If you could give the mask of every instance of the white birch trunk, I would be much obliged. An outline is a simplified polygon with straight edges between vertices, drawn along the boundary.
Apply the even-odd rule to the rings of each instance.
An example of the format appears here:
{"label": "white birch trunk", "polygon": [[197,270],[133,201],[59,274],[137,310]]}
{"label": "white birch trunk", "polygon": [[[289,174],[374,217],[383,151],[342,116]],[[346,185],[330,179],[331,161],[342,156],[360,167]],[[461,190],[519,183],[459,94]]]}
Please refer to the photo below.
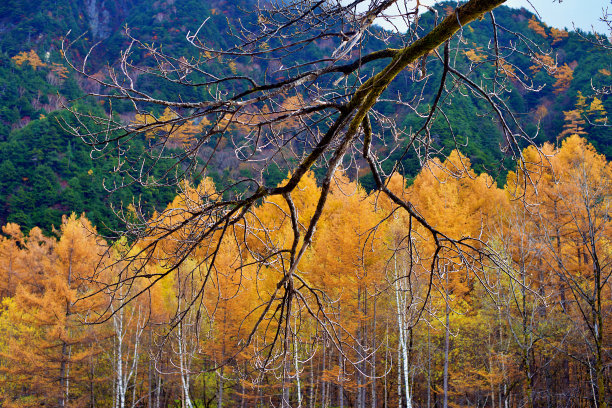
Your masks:
{"label": "white birch trunk", "polygon": [[296,376],[297,395],[297,399],[298,407],[302,406],[301,380],[300,375],[300,370],[298,357],[297,338],[297,318],[296,321],[296,326],[294,330],[293,342],[294,356],[294,361]]}
{"label": "white birch trunk", "polygon": [[[408,351],[407,342],[408,332],[407,328],[408,324],[407,320],[409,319],[408,312],[407,297],[405,294],[405,289],[402,284],[403,280],[398,274],[397,261],[395,261],[395,288],[398,326],[398,364],[401,364],[398,368],[398,391],[400,394],[398,399],[400,408],[412,408],[412,397],[410,389],[410,372],[408,362]],[[399,372],[403,373],[403,390],[405,397],[405,405],[402,404],[401,393],[400,389],[402,381],[402,376]]]}
{"label": "white birch trunk", "polygon": [[[113,353],[115,372],[115,393],[114,404],[115,408],[126,408],[126,397],[131,381],[136,379],[139,356],[139,347],[145,323],[140,306],[136,306],[130,313],[129,317],[126,320],[126,308],[122,307],[114,314],[112,320],[115,333],[115,349]],[[133,332],[133,352],[130,359],[124,348],[128,347],[125,340],[130,328],[130,325],[134,318],[136,327]],[[133,392],[131,406],[133,407],[138,403]],[[111,304],[111,311],[115,312],[115,307]]]}
{"label": "white birch trunk", "polygon": [[188,365],[188,356],[184,332],[183,327],[183,320],[178,325],[178,343],[179,365],[183,398],[183,404],[185,408],[194,408],[190,398],[189,386],[190,382],[190,375]]}

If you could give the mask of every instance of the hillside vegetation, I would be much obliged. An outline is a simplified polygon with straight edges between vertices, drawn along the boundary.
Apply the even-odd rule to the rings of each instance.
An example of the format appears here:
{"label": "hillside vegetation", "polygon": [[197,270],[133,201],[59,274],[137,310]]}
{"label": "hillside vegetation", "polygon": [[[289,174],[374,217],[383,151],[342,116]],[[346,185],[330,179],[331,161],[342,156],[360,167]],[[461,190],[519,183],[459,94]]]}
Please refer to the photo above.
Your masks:
{"label": "hillside vegetation", "polygon": [[[37,225],[49,232],[51,225],[59,225],[61,215],[71,211],[86,212],[91,221],[105,231],[120,226],[109,206],[140,200],[149,209],[160,208],[171,199],[173,189],[153,193],[133,186],[111,196],[104,188],[114,185],[108,176],[115,158],[100,158],[79,140],[68,133],[62,122],[72,119],[60,109],[69,101],[74,101],[83,112],[109,110],[102,100],[83,95],[100,90],[95,82],[80,78],[69,69],[60,52],[61,40],[71,30],[71,39],[83,33],[83,40],[76,45],[76,58],[81,58],[94,43],[100,41],[90,58],[91,66],[103,78],[107,62],[112,64],[128,40],[120,31],[126,24],[132,34],[144,42],[163,44],[166,51],[178,57],[192,58],[194,52],[184,38],[188,30],[194,31],[206,18],[205,36],[224,46],[228,36],[223,34],[242,18],[248,18],[244,11],[245,4],[230,7],[226,2],[156,2],[130,1],[107,3],[59,0],[37,2],[33,12],[25,2],[13,1],[3,3],[0,18],[4,31],[0,43],[0,82],[2,86],[0,101],[0,222],[17,222],[27,229]],[[610,99],[594,95],[592,86],[603,88],[612,84],[610,52],[590,43],[591,35],[547,27],[528,11],[500,7],[495,18],[511,31],[521,33],[542,50],[541,60],[533,60],[508,51],[514,78],[511,92],[505,101],[530,132],[538,135],[535,142],[556,141],[577,123],[591,143],[608,158],[612,157],[612,129],[601,124],[612,107]],[[488,119],[477,121],[465,120],[486,112],[488,108],[481,100],[464,98],[460,103],[447,103],[446,112],[458,141],[470,141],[465,147],[457,146],[443,120],[434,125],[432,135],[442,141],[449,151],[458,147],[471,161],[476,171],[496,172],[501,157],[498,146],[504,142],[500,129]],[[493,76],[495,67],[486,48],[493,32],[486,21],[472,23],[462,34],[462,41],[473,45],[472,50],[456,57],[463,64],[491,65],[482,75]],[[235,157],[231,145],[207,173],[214,181],[225,183],[255,174]],[[226,63],[220,58],[211,61],[219,75],[242,71],[261,76],[273,68],[264,61],[257,64]],[[392,94],[403,93],[408,95],[421,84],[411,72],[406,72],[387,91]],[[395,117],[407,130],[417,126],[417,117],[402,107],[389,104],[384,113]],[[161,99],[174,95],[174,87],[165,81],[140,84]],[[415,155],[403,159],[403,174],[410,179],[416,175],[419,165]],[[112,110],[126,121],[134,119],[129,103],[115,103]],[[282,180],[287,170],[272,166],[263,176],[274,182]],[[440,71],[433,66],[425,91],[435,94]],[[181,95],[188,99],[207,100],[195,87],[192,95]],[[364,172],[361,179],[367,189],[373,187],[371,178]],[[500,33],[500,42],[511,47],[511,36]],[[325,45],[318,49],[303,50],[304,54],[322,53]],[[145,140],[135,140],[133,150],[141,149]],[[558,67],[551,71],[545,64],[553,59]],[[503,170],[495,176],[502,185],[505,175]],[[430,12],[423,17],[425,28],[432,17]],[[526,85],[536,88],[537,92],[525,90]]]}

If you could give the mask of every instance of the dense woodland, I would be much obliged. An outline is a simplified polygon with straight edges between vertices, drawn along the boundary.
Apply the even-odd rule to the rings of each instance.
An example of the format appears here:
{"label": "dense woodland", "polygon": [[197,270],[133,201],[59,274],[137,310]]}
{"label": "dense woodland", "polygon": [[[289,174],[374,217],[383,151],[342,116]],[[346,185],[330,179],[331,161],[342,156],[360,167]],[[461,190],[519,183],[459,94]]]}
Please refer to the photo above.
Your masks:
{"label": "dense woodland", "polygon": [[[199,406],[278,406],[282,395],[297,407],[440,406],[446,397],[452,406],[592,406],[594,381],[609,402],[612,296],[610,274],[612,226],[609,215],[612,180],[611,164],[580,136],[566,137],[560,148],[545,144],[546,166],[534,148],[524,151],[538,179],[525,189],[518,174],[511,173],[503,190],[486,174],[475,175],[466,156],[454,152],[447,160],[430,162],[409,187],[400,175],[394,176],[391,188],[399,194],[411,194],[422,213],[451,237],[475,236],[498,251],[499,256],[469,268],[450,250],[437,260],[434,274],[429,273],[433,245],[408,216],[392,211],[390,201],[367,193],[357,184],[339,176],[313,242],[300,267],[305,285],[325,288],[332,305],[325,310],[335,321],[309,316],[304,302],[298,301],[290,322],[292,327],[285,356],[268,356],[278,349],[255,347],[268,343],[278,333],[272,309],[264,314],[264,324],[255,329],[256,310],[276,289],[279,269],[248,264],[257,242],[243,243],[245,225],[233,225],[232,240],[222,242],[214,270],[207,270],[207,260],[217,241],[202,242],[181,268],[165,274],[163,263],[141,265],[151,277],[130,280],[107,269],[104,274],[92,275],[95,265],[114,262],[126,248],[123,242],[109,243],[101,239],[85,216],[66,216],[53,236],[44,236],[38,227],[24,234],[16,223],[3,226],[0,273],[2,299],[0,388],[2,406],[100,406]],[[262,202],[246,222],[261,225],[261,236],[248,236],[252,240],[281,242],[290,239],[291,223],[285,201]],[[199,191],[215,189],[209,178],[197,186],[183,185],[183,191],[168,207],[175,218],[197,203]],[[317,185],[312,173],[303,181],[294,203],[302,218],[314,210]],[[177,321],[174,315],[206,279],[212,280],[200,302]],[[122,304],[131,292],[139,291],[163,275],[163,279],[129,304]],[[179,237],[167,236],[160,251],[172,251]],[[107,285],[127,280],[131,283],[114,292]],[[360,339],[361,348],[350,348],[351,338]],[[253,344],[244,347],[245,337],[254,336]]]}
{"label": "dense woodland", "polygon": [[[601,35],[545,26],[531,11],[498,7],[494,15],[507,29],[494,31],[493,13],[475,21],[446,43],[454,52],[453,69],[468,71],[469,81],[446,80],[447,71],[428,54],[401,72],[376,105],[377,119],[394,118],[394,127],[408,134],[421,126],[429,108],[391,102],[388,95],[418,95],[427,102],[445,87],[458,92],[442,97],[443,119],[424,125],[436,148],[421,157],[384,129],[385,120],[366,126],[382,136],[372,146],[386,158],[380,165],[388,192],[413,206],[407,213],[379,187],[364,158],[341,160],[321,206],[330,154],[316,162],[289,193],[259,196],[248,180],[261,179],[262,186],[289,186],[302,157],[288,154],[301,140],[242,160],[238,148],[261,123],[289,116],[267,130],[283,134],[311,122],[322,127],[315,115],[297,116],[305,104],[305,93],[280,93],[266,106],[232,115],[223,113],[188,119],[195,110],[116,99],[96,96],[118,66],[117,56],[136,36],[143,47],[129,55],[134,68],[151,67],[160,55],[152,44],[162,44],[186,77],[199,62],[220,78],[247,75],[273,83],[290,81],[279,60],[217,54],[190,48],[184,35],[205,21],[201,34],[221,49],[234,47],[232,29],[262,22],[245,11],[254,4],[245,0],[232,7],[228,2],[123,0],[115,2],[64,0],[29,2],[13,0],[0,4],[0,256],[0,407],[343,407],[606,407],[612,405],[612,164],[610,48]],[[202,172],[153,189],[134,179],[115,190],[127,177],[116,171],[123,163],[138,163],[144,152],[169,151],[168,159],[156,161],[146,179],[165,181],[178,173],[176,159],[208,133],[220,133],[202,143],[193,163]],[[492,78],[500,90],[498,104],[517,114],[513,120],[534,138],[517,143],[518,153],[510,155],[507,130],[487,117],[493,107],[469,92],[468,81],[484,83]],[[152,76],[136,75],[137,87],[155,98],[210,101],[210,89]],[[118,159],[73,129],[99,126],[104,115],[135,131]],[[323,37],[290,54],[297,67],[334,52],[334,42]],[[455,3],[443,3],[421,16],[417,26],[425,33],[439,23],[438,16],[453,15]],[[374,27],[362,41],[364,54],[383,46],[384,30]],[[251,193],[254,197],[236,219],[217,215]],[[273,37],[258,46],[262,54],[283,43]],[[239,85],[215,88],[221,94],[241,93]],[[402,40],[390,35],[385,46],[403,48]],[[66,55],[60,44],[78,36]],[[89,54],[88,71],[74,72]],[[517,46],[516,38],[531,47],[528,53]],[[295,263],[296,247],[305,248]],[[372,71],[386,65],[375,60]],[[124,229],[133,234],[118,239]]]}

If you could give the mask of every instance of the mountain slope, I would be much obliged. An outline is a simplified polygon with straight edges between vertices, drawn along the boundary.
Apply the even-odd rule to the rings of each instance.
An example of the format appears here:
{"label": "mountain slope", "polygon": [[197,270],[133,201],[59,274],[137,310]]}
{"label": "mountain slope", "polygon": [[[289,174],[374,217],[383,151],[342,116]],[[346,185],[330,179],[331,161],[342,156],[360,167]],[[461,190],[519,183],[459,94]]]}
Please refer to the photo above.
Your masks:
{"label": "mountain slope", "polygon": [[[174,190],[169,188],[154,192],[133,186],[111,196],[101,185],[112,180],[108,173],[115,163],[112,159],[92,160],[87,146],[67,132],[61,122],[72,120],[67,114],[59,111],[63,103],[80,97],[76,105],[83,111],[101,111],[109,108],[99,99],[82,97],[88,92],[98,91],[96,83],[78,77],[68,70],[59,50],[61,39],[71,30],[71,39],[83,34],[82,41],[75,44],[72,56],[78,63],[93,44],[100,42],[90,57],[89,71],[104,75],[105,64],[113,64],[129,40],[120,29],[127,24],[134,36],[145,42],[163,44],[165,52],[177,56],[198,56],[185,39],[185,34],[196,29],[207,18],[201,34],[219,47],[231,46],[228,27],[251,18],[243,12],[250,5],[246,0],[236,5],[225,0],[152,1],[140,0],[105,1],[95,0],[43,0],[32,4],[23,0],[13,0],[0,4],[0,153],[0,223],[15,221],[27,228],[38,224],[48,230],[59,223],[61,214],[72,211],[83,212],[97,225],[116,229],[119,224],[111,209],[111,203],[140,201],[150,210],[162,207],[171,200]],[[517,115],[517,120],[532,134],[537,134],[536,142],[556,141],[571,117],[600,152],[612,157],[612,129],[602,125],[607,112],[612,111],[611,98],[595,94],[593,87],[608,87],[612,84],[610,51],[593,45],[594,37],[544,26],[528,11],[501,7],[495,11],[497,23],[508,29],[498,31],[503,59],[515,66],[509,92],[503,100]],[[492,169],[503,158],[499,150],[505,140],[497,125],[484,116],[481,121],[467,120],[487,112],[488,108],[479,98],[469,97],[444,106],[458,143],[470,142],[462,149],[478,170]],[[493,30],[490,20],[486,18],[463,30],[461,39],[472,50],[455,56],[457,63],[465,68],[474,63],[484,67],[484,76],[493,77],[497,69],[491,59]],[[250,175],[250,170],[241,165],[228,150],[209,172],[217,181],[229,182]],[[558,67],[552,70],[512,49],[515,36],[516,32],[542,50],[542,58],[551,58]],[[250,75],[262,77],[272,72],[273,61],[262,61],[257,64],[239,64],[232,68],[220,61],[210,69],[222,76],[232,70],[249,70]],[[409,130],[419,125],[416,115],[402,106],[381,103],[378,108]],[[411,72],[403,72],[388,90],[389,94],[413,95],[422,84]],[[444,122],[440,120],[432,129],[432,136],[440,140],[447,153],[458,146]],[[161,98],[173,97],[177,89],[162,81],[143,81],[140,86]],[[426,62],[428,80],[423,98],[431,100],[437,89],[441,70]],[[133,118],[130,103],[117,103],[112,108],[126,120]],[[326,45],[321,41],[319,49],[309,49],[295,55],[296,61],[324,53]],[[413,155],[403,161],[405,175],[414,176],[419,166]],[[207,96],[205,90],[194,89],[181,97],[204,101]],[[274,168],[265,177],[279,182],[288,169]],[[134,151],[142,149],[146,140],[134,140]],[[433,24],[432,14],[422,16],[423,25]],[[437,8],[441,14],[449,4],[439,4]],[[537,91],[528,90],[525,84],[532,84]],[[475,75],[471,79],[478,83],[482,78]]]}

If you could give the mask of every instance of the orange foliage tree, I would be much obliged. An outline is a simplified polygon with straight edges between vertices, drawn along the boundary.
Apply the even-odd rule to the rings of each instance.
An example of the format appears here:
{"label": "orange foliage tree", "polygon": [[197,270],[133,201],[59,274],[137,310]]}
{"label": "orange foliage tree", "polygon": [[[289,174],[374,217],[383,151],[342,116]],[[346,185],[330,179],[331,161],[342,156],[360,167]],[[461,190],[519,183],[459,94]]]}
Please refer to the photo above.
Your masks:
{"label": "orange foliage tree", "polygon": [[16,65],[20,66],[27,62],[35,71],[39,67],[43,67],[47,65],[42,61],[38,55],[34,50],[30,50],[30,52],[21,52],[12,58]]}
{"label": "orange foliage tree", "polygon": [[528,22],[528,27],[539,35],[545,38],[549,37],[548,36],[545,27],[538,21],[537,20],[535,16],[532,16],[530,20]]}
{"label": "orange foliage tree", "polygon": [[[3,327],[9,329],[3,341],[2,354],[2,384],[5,406],[36,406],[43,404],[62,406],[85,404],[93,386],[93,379],[88,376],[90,357],[98,351],[94,345],[94,331],[87,329],[80,319],[96,311],[96,298],[78,301],[89,289],[88,281],[97,261],[96,255],[103,251],[97,238],[95,230],[87,220],[73,216],[63,218],[59,240],[43,237],[39,230],[33,229],[23,241],[22,258],[35,261],[38,268],[21,270],[22,274],[33,274],[17,284],[15,296],[5,301],[2,315]],[[23,262],[20,267],[30,268],[32,262]],[[13,228],[13,237],[19,236]]]}
{"label": "orange foliage tree", "polygon": [[[565,322],[565,335],[574,340],[556,346],[575,356],[581,367],[574,368],[579,372],[584,368],[588,377],[592,378],[591,385],[594,392],[589,396],[588,390],[580,389],[574,392],[576,399],[585,398],[600,406],[607,406],[607,387],[605,377],[605,351],[611,347],[604,334],[609,332],[610,309],[607,300],[610,289],[606,276],[610,275],[610,222],[607,214],[612,189],[610,164],[579,136],[574,134],[565,140],[560,148],[556,150],[549,145],[543,150],[548,156],[542,156],[530,148],[526,153],[531,159],[538,176],[531,185],[519,186],[513,173],[509,177],[510,190],[524,197],[529,216],[527,223],[532,225],[530,242],[538,248],[540,268],[544,268],[546,273],[553,273],[554,279],[549,280],[543,275],[531,278],[538,284],[541,297],[547,292],[553,303],[557,305],[560,319]],[[582,347],[581,342],[587,347],[589,353],[581,354],[575,349]],[[568,385],[571,380],[565,376],[565,380]]]}

